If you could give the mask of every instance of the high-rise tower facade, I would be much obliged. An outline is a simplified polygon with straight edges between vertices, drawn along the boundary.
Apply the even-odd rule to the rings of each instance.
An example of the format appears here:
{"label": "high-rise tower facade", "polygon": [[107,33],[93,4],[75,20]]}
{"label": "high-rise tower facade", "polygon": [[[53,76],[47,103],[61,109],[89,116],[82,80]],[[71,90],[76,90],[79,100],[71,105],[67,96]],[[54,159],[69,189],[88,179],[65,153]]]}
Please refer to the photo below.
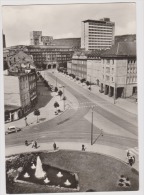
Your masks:
{"label": "high-rise tower facade", "polygon": [[104,19],[97,20],[93,20],[87,19],[89,20],[82,21],[81,28],[81,48],[83,48],[86,50],[106,49],[110,48],[114,43],[115,27],[115,23],[110,21],[110,19],[108,18],[102,18]]}

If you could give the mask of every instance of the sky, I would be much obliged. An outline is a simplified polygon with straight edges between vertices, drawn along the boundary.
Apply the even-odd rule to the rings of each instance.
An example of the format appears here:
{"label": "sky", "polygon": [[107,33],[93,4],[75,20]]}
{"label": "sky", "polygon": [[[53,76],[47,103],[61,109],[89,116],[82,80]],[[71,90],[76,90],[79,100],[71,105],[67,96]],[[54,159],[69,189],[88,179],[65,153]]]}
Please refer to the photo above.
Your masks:
{"label": "sky", "polygon": [[82,4],[60,5],[34,5],[2,6],[2,22],[3,32],[6,37],[6,46],[21,45],[30,45],[30,31],[42,31],[42,36],[53,36],[54,39],[59,38],[64,38],[81,37],[81,21],[88,19],[94,19],[98,20],[102,18],[107,17],[113,22],[115,22],[115,35],[132,34],[136,34],[136,7],[135,3],[107,3],[103,4]]}

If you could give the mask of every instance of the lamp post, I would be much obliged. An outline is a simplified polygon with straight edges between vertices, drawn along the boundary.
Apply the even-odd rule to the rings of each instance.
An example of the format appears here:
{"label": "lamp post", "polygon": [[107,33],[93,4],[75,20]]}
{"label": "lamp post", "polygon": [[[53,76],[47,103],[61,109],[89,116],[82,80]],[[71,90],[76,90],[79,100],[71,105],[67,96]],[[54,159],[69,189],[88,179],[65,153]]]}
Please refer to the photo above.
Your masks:
{"label": "lamp post", "polygon": [[61,86],[60,88],[63,88],[63,95],[64,107],[64,111],[65,109],[65,102],[64,97],[65,99],[64,90],[65,86]]}
{"label": "lamp post", "polygon": [[91,145],[93,145],[93,111],[94,107],[93,105],[91,109],[92,109],[91,115],[92,114],[91,127]]}
{"label": "lamp post", "polygon": [[55,76],[56,86],[57,88],[57,77],[54,73],[56,72],[52,72]]}

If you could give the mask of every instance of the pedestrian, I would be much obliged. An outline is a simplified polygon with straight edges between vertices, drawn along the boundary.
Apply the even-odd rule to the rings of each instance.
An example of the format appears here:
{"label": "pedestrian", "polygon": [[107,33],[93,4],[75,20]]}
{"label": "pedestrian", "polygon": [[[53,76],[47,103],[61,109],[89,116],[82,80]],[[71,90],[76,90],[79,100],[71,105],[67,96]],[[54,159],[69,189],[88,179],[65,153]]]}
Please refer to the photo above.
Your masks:
{"label": "pedestrian", "polygon": [[82,151],[85,151],[86,149],[84,145],[82,145]]}
{"label": "pedestrian", "polygon": [[133,158],[131,157],[130,156],[129,161],[130,166],[134,165],[133,164]]}
{"label": "pedestrian", "polygon": [[132,158],[133,160],[133,165],[135,162],[135,156],[133,154]]}
{"label": "pedestrian", "polygon": [[54,141],[53,147],[55,151],[57,147],[56,148],[56,143]]}
{"label": "pedestrian", "polygon": [[127,156],[129,159],[130,154],[129,149],[127,152]]}
{"label": "pedestrian", "polygon": [[29,141],[25,140],[25,145],[28,146],[28,142]]}
{"label": "pedestrian", "polygon": [[28,126],[27,119],[27,117],[25,117],[25,122],[27,127]]}
{"label": "pedestrian", "polygon": [[37,141],[34,142],[34,146],[37,150]]}
{"label": "pedestrian", "polygon": [[33,139],[31,143],[32,143],[32,148],[35,147],[35,143]]}

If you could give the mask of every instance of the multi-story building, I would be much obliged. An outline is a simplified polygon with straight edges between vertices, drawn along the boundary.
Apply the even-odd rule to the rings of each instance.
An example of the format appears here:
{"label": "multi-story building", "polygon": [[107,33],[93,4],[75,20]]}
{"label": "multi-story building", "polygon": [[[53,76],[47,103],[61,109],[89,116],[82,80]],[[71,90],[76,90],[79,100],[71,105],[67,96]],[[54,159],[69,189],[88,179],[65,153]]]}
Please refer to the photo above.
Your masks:
{"label": "multi-story building", "polygon": [[37,100],[37,86],[36,73],[34,72],[30,72],[32,73],[15,73],[14,77],[10,75],[4,76],[4,95],[5,115],[5,120],[9,122],[12,121],[17,120],[23,116],[24,114],[25,116],[34,104],[35,106],[35,104]]}
{"label": "multi-story building", "polygon": [[37,102],[37,77],[36,72],[32,72],[28,74],[29,86],[29,91],[31,104],[32,108]]}
{"label": "multi-story building", "polygon": [[5,34],[3,34],[3,48],[6,48],[6,43]]}
{"label": "multi-story building", "polygon": [[[81,79],[84,78],[86,79],[87,77],[87,56],[88,52],[84,51],[78,51],[80,52],[75,52],[73,56],[72,57],[72,61],[70,62],[68,62],[67,67],[68,65],[67,70],[69,72],[70,72],[75,75],[79,78]],[[71,71],[70,69],[71,67]]]}
{"label": "multi-story building", "polygon": [[31,31],[30,34],[30,44],[33,45],[52,45],[53,43],[53,37],[51,36],[42,36],[42,31]]}
{"label": "multi-story building", "polygon": [[134,42],[118,42],[118,43],[114,45],[111,49],[105,51],[103,50],[99,50],[83,52],[77,52],[73,55],[72,60],[73,61],[69,61],[67,65],[68,69],[68,73],[72,73],[76,75],[77,77],[81,78],[85,78],[92,83],[98,85],[100,88],[99,92],[104,92],[105,95],[109,95],[111,97],[113,96],[115,99],[119,97],[123,97],[124,98],[132,96],[132,95],[137,93],[137,74],[136,51],[136,43]]}
{"label": "multi-story building", "polygon": [[115,23],[113,22],[111,22],[109,18],[102,18],[104,19],[97,20],[93,20],[87,19],[89,20],[82,21],[81,26],[81,48],[83,48],[86,50],[106,49],[110,48],[114,43],[115,25]]}
{"label": "multi-story building", "polygon": [[105,90],[104,91],[105,94],[110,96],[114,96],[114,98],[122,97],[124,98],[132,96],[132,95],[137,93],[137,72],[136,51],[136,42],[120,42],[115,45],[109,50],[106,51],[101,58],[102,60],[103,71],[102,75],[101,86],[101,91]]}
{"label": "multi-story building", "polygon": [[65,46],[58,46],[46,45],[36,46],[32,45],[34,46],[27,46],[27,52],[28,54],[33,56],[33,60],[36,67],[42,67],[48,69],[56,68],[58,66],[62,66],[66,65],[67,61],[69,61],[71,58],[73,53],[73,49],[69,47]]}
{"label": "multi-story building", "polygon": [[41,36],[42,38],[42,31],[31,31],[30,34],[30,44],[33,45],[41,45],[42,43]]}

